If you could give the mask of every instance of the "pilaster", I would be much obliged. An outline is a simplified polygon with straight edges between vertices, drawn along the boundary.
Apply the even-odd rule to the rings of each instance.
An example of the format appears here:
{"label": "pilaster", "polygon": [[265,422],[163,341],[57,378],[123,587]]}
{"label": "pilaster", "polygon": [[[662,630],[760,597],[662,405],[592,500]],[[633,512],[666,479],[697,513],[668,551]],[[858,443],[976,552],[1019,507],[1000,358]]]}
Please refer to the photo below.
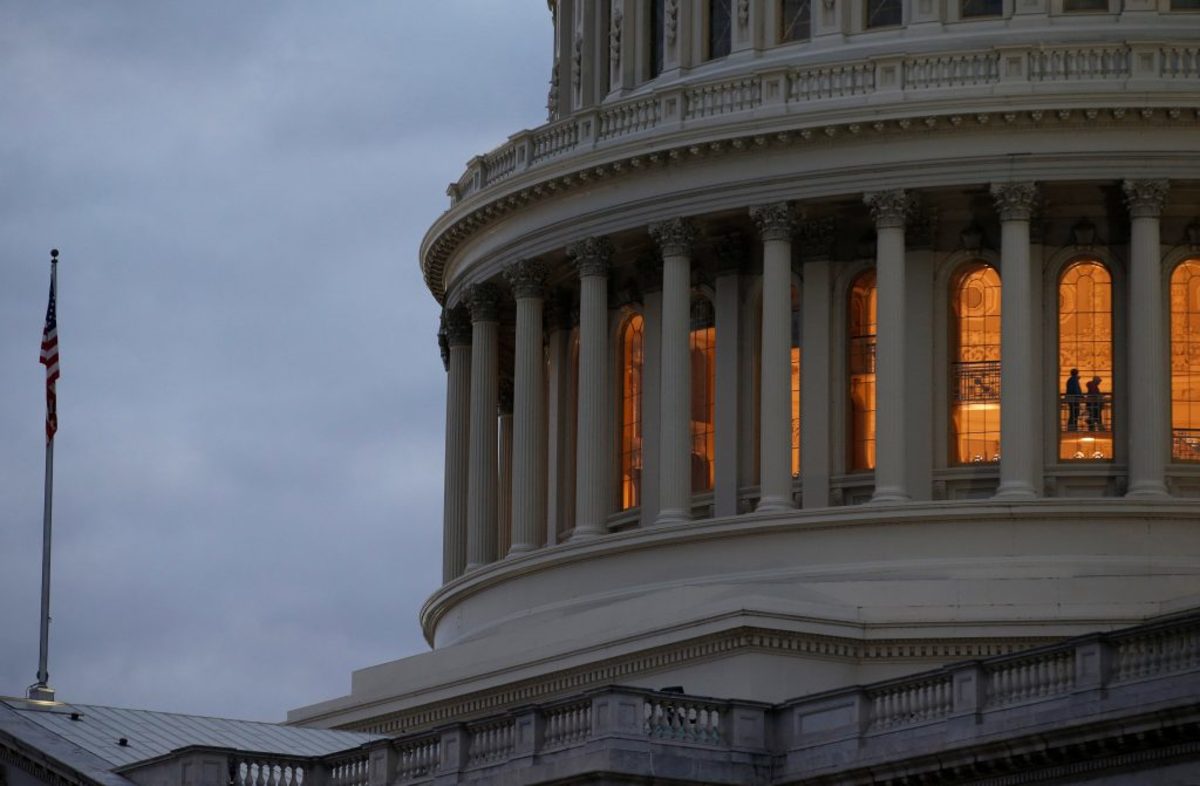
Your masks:
{"label": "pilaster", "polygon": [[742,236],[723,237],[717,248],[718,259],[715,286],[715,322],[718,339],[716,357],[715,454],[721,457],[715,468],[714,499],[714,516],[719,517],[736,515],[738,511],[738,465],[741,400],[743,393],[743,380],[740,372],[742,343],[741,274],[748,252]]}

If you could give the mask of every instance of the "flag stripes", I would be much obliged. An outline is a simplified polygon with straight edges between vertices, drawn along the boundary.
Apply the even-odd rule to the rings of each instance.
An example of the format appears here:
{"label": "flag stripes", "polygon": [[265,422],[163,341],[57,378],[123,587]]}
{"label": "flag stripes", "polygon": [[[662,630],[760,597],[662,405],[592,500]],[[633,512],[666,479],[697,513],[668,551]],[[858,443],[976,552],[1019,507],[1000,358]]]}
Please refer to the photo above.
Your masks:
{"label": "flag stripes", "polygon": [[48,303],[41,344],[40,363],[46,366],[46,418],[45,427],[47,443],[52,442],[58,426],[56,402],[56,383],[60,375],[56,309],[56,270],[53,266]]}

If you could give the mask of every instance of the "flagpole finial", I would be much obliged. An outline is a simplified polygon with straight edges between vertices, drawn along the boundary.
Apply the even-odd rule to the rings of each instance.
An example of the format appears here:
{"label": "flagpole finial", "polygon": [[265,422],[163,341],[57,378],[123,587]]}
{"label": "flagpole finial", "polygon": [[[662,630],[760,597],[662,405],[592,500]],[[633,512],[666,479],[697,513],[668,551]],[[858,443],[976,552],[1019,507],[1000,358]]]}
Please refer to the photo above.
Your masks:
{"label": "flagpole finial", "polygon": [[50,250],[50,254],[52,263],[56,263],[58,260],[59,253],[58,249],[55,248]]}

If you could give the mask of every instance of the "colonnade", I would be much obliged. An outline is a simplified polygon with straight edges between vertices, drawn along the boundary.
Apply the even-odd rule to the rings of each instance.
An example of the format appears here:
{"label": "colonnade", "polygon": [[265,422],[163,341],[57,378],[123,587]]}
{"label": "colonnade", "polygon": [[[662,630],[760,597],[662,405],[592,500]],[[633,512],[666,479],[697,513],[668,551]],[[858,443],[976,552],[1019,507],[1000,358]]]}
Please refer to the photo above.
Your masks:
{"label": "colonnade", "polygon": [[[444,577],[447,581],[497,559],[501,497],[512,522],[508,556],[529,552],[547,543],[547,516],[562,504],[564,467],[548,462],[547,422],[561,422],[570,410],[562,379],[544,379],[547,346],[552,365],[570,362],[562,323],[544,329],[547,269],[539,260],[520,260],[504,272],[516,304],[510,474],[498,464],[498,289],[493,283],[474,283],[444,316],[448,375],[447,399]],[[798,226],[793,204],[775,203],[748,209],[762,244],[762,306],[760,344],[758,513],[783,512],[795,506],[791,468],[791,276],[794,243],[805,261],[827,262],[806,268],[801,309],[806,336],[828,335],[833,320],[829,299],[829,238],[811,244],[811,226]],[[648,328],[658,331],[646,339],[644,406],[657,410],[657,433],[646,435],[643,458],[652,524],[679,524],[692,518],[688,406],[690,386],[689,316],[695,224],[685,217],[652,224],[647,231],[661,253],[661,292],[647,297]],[[991,190],[1001,227],[1000,267],[1003,278],[1000,463],[997,500],[1035,500],[1041,493],[1043,466],[1038,368],[1041,351],[1035,340],[1040,266],[1031,253],[1030,219],[1039,195],[1034,182],[992,184]],[[1129,326],[1130,407],[1140,421],[1128,436],[1128,496],[1143,498],[1165,497],[1169,400],[1158,221],[1167,191],[1166,181],[1127,181],[1122,185],[1131,216]],[[909,340],[906,229],[913,201],[904,190],[889,190],[863,195],[876,229],[877,344],[876,353],[877,406],[873,504],[896,504],[911,499],[907,437],[913,374],[905,360]],[[566,251],[579,279],[577,410],[574,434],[574,541],[606,534],[612,505],[611,407],[608,283],[613,248],[604,237],[581,238]],[[830,505],[830,354],[816,349],[803,355],[801,436],[803,497],[806,509]],[[737,435],[718,419],[718,467]],[[717,283],[718,304],[739,294]],[[717,485],[736,483],[736,474],[718,470]],[[720,405],[718,410],[737,427],[736,411]],[[728,502],[716,505],[716,515],[735,514]],[[565,451],[560,437],[554,453],[561,460]],[[741,369],[726,366],[723,373],[737,375]]]}

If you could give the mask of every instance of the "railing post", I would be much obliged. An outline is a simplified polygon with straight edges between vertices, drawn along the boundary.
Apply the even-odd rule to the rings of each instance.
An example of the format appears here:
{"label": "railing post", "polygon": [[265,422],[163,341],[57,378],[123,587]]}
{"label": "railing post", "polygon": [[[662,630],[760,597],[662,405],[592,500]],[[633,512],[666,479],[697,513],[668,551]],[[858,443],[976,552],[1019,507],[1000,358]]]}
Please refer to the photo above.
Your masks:
{"label": "railing post", "polygon": [[732,704],[724,712],[721,736],[726,745],[737,748],[763,749],[767,748],[767,717],[765,708]]}
{"label": "railing post", "polygon": [[1107,640],[1098,635],[1094,639],[1090,637],[1076,644],[1074,650],[1074,665],[1075,681],[1074,692],[1101,691],[1101,696],[1109,681],[1113,657],[1113,647]]}
{"label": "railing post", "polygon": [[450,775],[456,776],[449,779],[451,783],[457,782],[457,774],[462,772],[466,765],[469,752],[470,734],[465,725],[460,724],[439,729],[440,740],[441,761],[438,769],[439,781],[441,776]]}
{"label": "railing post", "polygon": [[598,738],[608,736],[643,736],[644,728],[644,710],[645,700],[641,695],[608,691],[594,696],[592,700],[592,712],[593,722],[590,738]]}
{"label": "railing post", "polygon": [[533,158],[532,132],[528,130],[523,130],[511,136],[510,141],[514,148],[514,172],[520,172],[529,168]]}
{"label": "railing post", "polygon": [[331,771],[329,765],[323,761],[314,760],[304,766],[304,775],[303,786],[329,786],[331,779]]}
{"label": "railing post", "polygon": [[[389,786],[395,778],[397,767],[397,752],[395,746],[389,741],[373,745],[368,751],[368,786]],[[313,786],[306,781],[304,786]]]}
{"label": "railing post", "polygon": [[513,749],[512,758],[517,759],[531,757],[540,752],[543,746],[544,732],[544,716],[540,709],[535,707],[515,710]]}
{"label": "railing post", "polygon": [[988,672],[977,662],[971,662],[951,671],[951,710],[946,722],[947,738],[953,740],[970,739],[978,734],[977,726],[982,722],[982,713],[986,706],[988,687]]}

